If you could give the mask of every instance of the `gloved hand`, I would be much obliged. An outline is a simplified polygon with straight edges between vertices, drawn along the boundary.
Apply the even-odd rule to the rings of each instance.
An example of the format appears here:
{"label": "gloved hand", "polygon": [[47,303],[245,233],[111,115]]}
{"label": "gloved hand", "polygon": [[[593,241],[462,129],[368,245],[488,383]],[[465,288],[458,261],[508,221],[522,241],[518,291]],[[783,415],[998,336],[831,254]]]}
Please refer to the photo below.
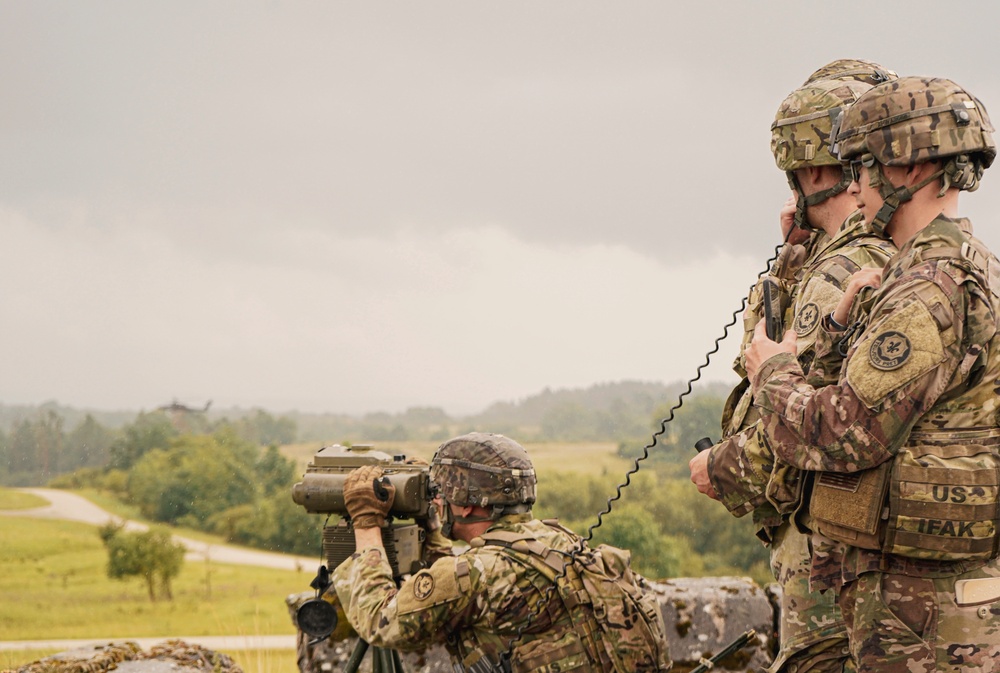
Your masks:
{"label": "gloved hand", "polygon": [[383,474],[382,468],[376,465],[358,467],[350,473],[344,483],[344,498],[346,507],[355,528],[380,528],[385,523],[386,517],[392,505],[395,493],[395,488],[388,479],[379,482]]}

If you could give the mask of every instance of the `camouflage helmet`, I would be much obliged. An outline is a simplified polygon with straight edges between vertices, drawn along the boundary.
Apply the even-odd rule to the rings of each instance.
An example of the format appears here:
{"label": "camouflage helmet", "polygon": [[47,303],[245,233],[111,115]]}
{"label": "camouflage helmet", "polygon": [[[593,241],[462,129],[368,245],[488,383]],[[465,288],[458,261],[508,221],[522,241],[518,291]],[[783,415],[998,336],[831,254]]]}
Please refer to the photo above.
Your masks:
{"label": "camouflage helmet", "polygon": [[946,78],[904,77],[875,87],[862,97],[849,109],[840,126],[836,150],[843,161],[869,153],[882,165],[910,165],[950,156],[965,155],[978,161],[982,168],[990,167],[996,155],[996,146],[992,136],[994,130],[984,105],[961,87]]}
{"label": "camouflage helmet", "polygon": [[524,448],[515,441],[502,435],[474,432],[451,439],[441,445],[432,459],[430,476],[445,501],[461,506],[473,505],[493,509],[493,518],[512,511],[527,511],[536,499],[536,476],[531,462]]}
{"label": "camouflage helmet", "polygon": [[[794,222],[799,228],[807,228],[811,226],[806,217],[806,207],[816,205],[845,191],[851,182],[850,171],[831,152],[831,145],[845,109],[873,87],[867,82],[849,78],[845,79],[820,79],[806,84],[790,93],[781,104],[772,125],[771,149],[778,167],[786,172],[789,185],[797,200]],[[836,166],[842,169],[841,178],[835,185],[806,196],[795,173],[799,168]]]}
{"label": "camouflage helmet", "polygon": [[810,75],[803,84],[804,86],[817,81],[830,79],[837,80],[847,80],[851,79],[863,82],[873,86],[897,78],[896,73],[875,62],[862,59],[838,59],[818,69]]}
{"label": "camouflage helmet", "polygon": [[790,93],[781,104],[771,126],[771,148],[778,168],[788,172],[809,166],[840,165],[840,160],[832,155],[829,150],[835,123],[845,108],[852,104],[872,87],[868,84],[854,80],[827,79],[806,84]]}
{"label": "camouflage helmet", "polygon": [[[984,170],[992,164],[997,154],[991,121],[983,104],[960,86],[947,79],[912,76],[878,85],[862,96],[843,116],[833,150],[842,161],[857,160],[869,167],[871,184],[878,187],[884,203],[872,224],[878,229],[887,226],[893,212],[927,184],[940,178],[942,196],[951,187],[971,191],[977,189]],[[881,166],[906,166],[944,159],[939,169],[919,184],[897,188],[886,179]]]}

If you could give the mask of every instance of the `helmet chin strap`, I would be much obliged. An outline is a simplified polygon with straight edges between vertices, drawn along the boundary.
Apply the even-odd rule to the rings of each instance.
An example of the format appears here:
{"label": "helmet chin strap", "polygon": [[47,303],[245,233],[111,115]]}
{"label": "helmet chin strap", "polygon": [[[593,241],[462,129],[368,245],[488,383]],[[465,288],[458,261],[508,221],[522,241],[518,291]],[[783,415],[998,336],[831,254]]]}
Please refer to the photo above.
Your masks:
{"label": "helmet chin strap", "polygon": [[486,516],[463,516],[454,514],[449,504],[446,501],[443,511],[441,532],[447,539],[456,539],[452,537],[453,526],[456,522],[461,523],[478,523],[488,521],[496,521],[503,515],[531,512],[531,505],[525,503],[518,505],[494,505],[491,514]]}
{"label": "helmet chin strap", "polygon": [[840,181],[828,189],[818,191],[806,197],[794,171],[786,171],[787,180],[790,188],[796,196],[796,211],[794,217],[794,224],[804,230],[815,230],[814,226],[809,223],[806,215],[807,207],[816,205],[847,190],[852,180],[851,172],[849,165],[842,165],[842,175]]}
{"label": "helmet chin strap", "polygon": [[445,503],[443,510],[441,533],[448,539],[454,540],[453,534],[453,527],[456,522],[461,523],[477,523],[494,520],[492,516],[468,516],[456,515],[449,504]]}
{"label": "helmet chin strap", "polygon": [[882,164],[875,160],[869,171],[869,186],[878,189],[883,200],[883,204],[870,224],[875,233],[883,235],[895,211],[903,204],[912,199],[915,193],[935,180],[946,174],[943,168],[935,172],[925,179],[911,187],[895,187],[886,177],[882,170]]}

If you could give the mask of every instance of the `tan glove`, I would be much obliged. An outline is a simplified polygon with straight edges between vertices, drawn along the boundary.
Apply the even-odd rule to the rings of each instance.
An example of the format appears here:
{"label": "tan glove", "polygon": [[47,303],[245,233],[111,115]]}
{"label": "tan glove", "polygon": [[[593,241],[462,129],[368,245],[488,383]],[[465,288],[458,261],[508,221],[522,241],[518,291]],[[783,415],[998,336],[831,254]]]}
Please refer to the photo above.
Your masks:
{"label": "tan glove", "polygon": [[356,469],[349,474],[344,484],[344,498],[347,509],[355,528],[381,528],[392,505],[395,493],[395,488],[388,479],[382,480],[383,469],[376,465],[368,465]]}

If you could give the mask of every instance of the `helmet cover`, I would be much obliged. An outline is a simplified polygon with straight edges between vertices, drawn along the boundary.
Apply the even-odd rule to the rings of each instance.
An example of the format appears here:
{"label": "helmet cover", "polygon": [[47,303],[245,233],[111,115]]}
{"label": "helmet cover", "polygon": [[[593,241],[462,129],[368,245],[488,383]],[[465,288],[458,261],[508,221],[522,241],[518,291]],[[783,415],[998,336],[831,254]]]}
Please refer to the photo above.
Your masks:
{"label": "helmet cover", "polygon": [[837,80],[855,80],[866,83],[872,86],[898,78],[896,73],[875,62],[862,59],[838,59],[818,69],[810,75],[803,84],[804,86],[820,80],[832,79]]}
{"label": "helmet cover", "polygon": [[853,80],[826,79],[807,84],[791,92],[782,103],[772,124],[771,149],[779,169],[790,171],[812,166],[838,166],[842,162],[829,152],[835,128],[844,109],[856,101],[872,87],[869,83]]}
{"label": "helmet cover", "polygon": [[939,78],[905,77],[873,87],[848,109],[841,123],[835,150],[843,161],[869,153],[881,164],[892,166],[911,165],[941,158],[963,155],[975,163],[979,172],[991,165],[996,155],[996,146],[992,134],[994,130],[985,107],[978,99],[950,80]]}
{"label": "helmet cover", "polygon": [[474,432],[448,440],[439,447],[431,462],[430,476],[442,496],[447,502],[462,506],[472,505],[486,508],[493,507],[497,513],[508,507],[533,504],[536,499],[536,476],[531,462],[524,448],[517,442],[502,435]]}

